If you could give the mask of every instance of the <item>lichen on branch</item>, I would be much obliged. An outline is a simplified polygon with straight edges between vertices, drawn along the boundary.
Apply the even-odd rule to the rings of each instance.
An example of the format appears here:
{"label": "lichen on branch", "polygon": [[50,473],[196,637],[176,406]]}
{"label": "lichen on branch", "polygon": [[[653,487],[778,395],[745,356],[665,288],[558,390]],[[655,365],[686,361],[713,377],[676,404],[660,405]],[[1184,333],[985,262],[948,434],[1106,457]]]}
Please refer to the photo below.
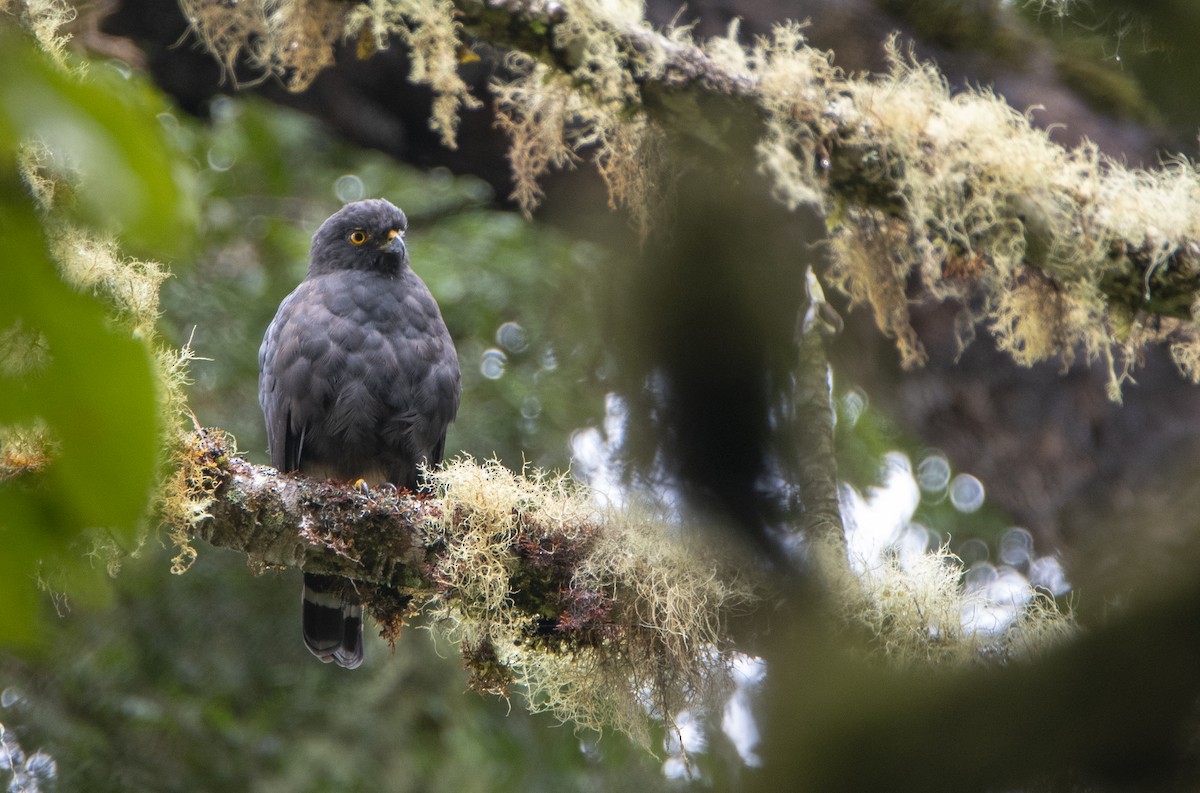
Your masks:
{"label": "lichen on branch", "polygon": [[[419,494],[362,493],[346,485],[282,474],[239,458],[224,433],[199,429],[189,436],[179,471],[182,492],[205,507],[194,522],[194,537],[246,555],[253,568],[292,567],[350,578],[385,638],[394,642],[408,618],[423,612],[428,626],[459,646],[473,689],[490,694],[522,693],[532,711],[547,711],[577,727],[621,730],[648,746],[651,715],[668,724],[683,710],[704,711],[720,704],[730,682],[729,671],[751,616],[768,611],[773,587],[743,549],[719,543],[703,532],[681,530],[633,507],[601,510],[582,485],[565,476],[529,471],[518,475],[497,463],[461,458],[429,473],[429,489]],[[889,661],[900,666],[977,663],[1036,654],[1073,633],[1073,624],[1048,598],[1036,597],[1005,633],[990,637],[977,635],[962,625],[962,614],[979,599],[962,588],[962,563],[942,548],[856,574],[847,566],[846,544],[829,534],[809,542],[811,561],[823,573],[828,588],[826,618],[863,635]]]}
{"label": "lichen on branch", "polygon": [[952,93],[936,68],[905,55],[894,41],[887,45],[890,70],[880,75],[850,76],[833,67],[831,54],[808,46],[801,25],[788,21],[746,45],[733,25],[727,35],[697,42],[687,28],[652,29],[635,3],[593,0],[565,4],[531,0],[382,0],[356,4],[321,0],[257,0],[237,4],[181,0],[201,38],[231,69],[240,56],[300,89],[333,61],[333,44],[345,37],[383,43],[395,36],[412,48],[413,79],[431,85],[438,97],[431,123],[451,144],[459,110],[476,103],[457,73],[455,57],[471,39],[510,50],[507,73],[492,84],[500,125],[511,134],[515,197],[527,213],[542,199],[538,181],[548,171],[593,158],[615,205],[627,208],[644,235],[651,232],[669,191],[672,172],[691,165],[669,161],[667,140],[687,139],[714,163],[732,146],[751,145],[776,197],[789,207],[810,206],[825,214],[833,244],[832,281],[854,301],[870,305],[882,331],[895,338],[903,364],[920,365],[925,353],[907,317],[913,295],[962,305],[961,343],[985,326],[1020,365],[1053,358],[1067,365],[1077,356],[1106,361],[1115,400],[1145,344],[1166,339],[1185,374],[1200,378],[1200,331],[1192,315],[1200,278],[1200,178],[1192,164],[1176,159],[1155,170],[1132,169],[1105,156],[1091,143],[1069,150],[1055,144],[1023,114],[984,88]]}
{"label": "lichen on branch", "polygon": [[350,578],[387,639],[394,641],[407,617],[424,611],[431,625],[459,645],[473,686],[482,692],[507,695],[516,685],[533,710],[545,710],[587,729],[619,729],[648,744],[648,707],[666,721],[687,707],[707,707],[720,700],[711,695],[729,684],[730,621],[756,607],[764,589],[741,554],[682,536],[659,521],[627,511],[616,515],[597,508],[578,482],[534,472],[519,476],[497,464],[461,459],[431,473],[429,491],[418,494],[361,493],[343,485],[282,474],[239,458],[223,433],[199,429],[191,436],[180,461],[178,493],[186,493],[196,538],[245,554],[253,567],[292,567]]}

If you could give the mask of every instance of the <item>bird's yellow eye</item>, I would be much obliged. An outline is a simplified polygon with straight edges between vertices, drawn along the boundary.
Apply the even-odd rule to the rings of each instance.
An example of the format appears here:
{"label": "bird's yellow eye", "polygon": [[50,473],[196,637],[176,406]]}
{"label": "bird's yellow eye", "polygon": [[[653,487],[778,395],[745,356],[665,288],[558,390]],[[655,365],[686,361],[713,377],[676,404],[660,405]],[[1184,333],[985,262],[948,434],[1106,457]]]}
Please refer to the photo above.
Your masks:
{"label": "bird's yellow eye", "polygon": [[348,238],[351,243],[355,245],[362,245],[367,241],[368,236],[362,229],[356,229],[350,233]]}

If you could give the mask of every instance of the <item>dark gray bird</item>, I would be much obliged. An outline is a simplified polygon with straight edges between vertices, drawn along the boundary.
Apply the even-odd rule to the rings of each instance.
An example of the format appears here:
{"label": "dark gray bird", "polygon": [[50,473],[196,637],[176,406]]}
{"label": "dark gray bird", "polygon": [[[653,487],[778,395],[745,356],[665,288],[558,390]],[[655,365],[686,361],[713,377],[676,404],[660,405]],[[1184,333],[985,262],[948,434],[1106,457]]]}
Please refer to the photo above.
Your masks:
{"label": "dark gray bird", "polygon": [[[259,353],[259,399],[265,418],[272,466],[284,471],[299,471],[309,476],[378,485],[386,482],[414,490],[419,484],[419,466],[442,461],[447,428],[457,413],[461,393],[460,370],[454,345],[431,292],[410,267],[404,237],[408,222],[402,211],[384,199],[370,199],[346,205],[322,224],[313,237],[307,276],[281,304],[264,337]],[[333,576],[304,574],[303,636],[308,649],[323,661],[354,669],[363,661],[362,606],[352,582]]]}

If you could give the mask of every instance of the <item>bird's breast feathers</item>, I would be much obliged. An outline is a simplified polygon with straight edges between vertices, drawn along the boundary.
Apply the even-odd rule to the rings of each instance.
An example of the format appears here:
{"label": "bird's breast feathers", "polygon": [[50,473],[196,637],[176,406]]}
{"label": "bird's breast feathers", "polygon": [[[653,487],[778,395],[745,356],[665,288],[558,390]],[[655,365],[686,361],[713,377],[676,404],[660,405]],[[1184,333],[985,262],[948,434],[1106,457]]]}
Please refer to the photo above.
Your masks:
{"label": "bird's breast feathers", "polygon": [[[397,416],[424,409],[426,399],[457,407],[459,380],[457,357],[452,341],[433,298],[421,280],[409,271],[399,278],[358,271],[338,271],[306,279],[283,301],[260,350],[260,366],[269,392],[277,391],[291,403],[285,408],[294,422],[323,424],[334,435],[368,433]],[[444,427],[453,417],[454,410],[434,421]]]}
{"label": "bird's breast feathers", "polygon": [[446,347],[452,343],[435,301],[422,281],[409,271],[402,277],[388,277],[366,272],[340,271],[307,279],[283,302],[268,334],[282,340],[296,336],[298,351],[311,360],[330,354],[362,353],[371,357],[383,356],[380,364],[392,363],[386,358],[411,351],[432,363],[446,353]]}

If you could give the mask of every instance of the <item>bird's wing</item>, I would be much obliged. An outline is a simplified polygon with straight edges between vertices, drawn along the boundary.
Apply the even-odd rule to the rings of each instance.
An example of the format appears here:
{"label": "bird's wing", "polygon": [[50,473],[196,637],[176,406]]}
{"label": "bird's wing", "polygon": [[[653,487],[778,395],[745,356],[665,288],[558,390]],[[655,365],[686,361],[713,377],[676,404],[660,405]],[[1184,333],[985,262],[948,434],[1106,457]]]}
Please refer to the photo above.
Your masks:
{"label": "bird's wing", "polygon": [[435,387],[441,394],[439,401],[440,414],[437,419],[441,426],[441,432],[429,454],[428,462],[430,466],[440,464],[443,459],[448,426],[455,419],[461,399],[461,376],[455,348],[447,332],[445,337],[446,341],[446,349],[443,359],[435,369],[434,377]]}
{"label": "bird's wing", "polygon": [[312,412],[311,401],[320,397],[313,389],[310,345],[302,329],[315,325],[310,315],[320,307],[312,301],[304,283],[284,300],[266,333],[259,354],[259,401],[264,415],[268,439],[268,447],[272,466],[286,472],[300,470],[305,438]]}

